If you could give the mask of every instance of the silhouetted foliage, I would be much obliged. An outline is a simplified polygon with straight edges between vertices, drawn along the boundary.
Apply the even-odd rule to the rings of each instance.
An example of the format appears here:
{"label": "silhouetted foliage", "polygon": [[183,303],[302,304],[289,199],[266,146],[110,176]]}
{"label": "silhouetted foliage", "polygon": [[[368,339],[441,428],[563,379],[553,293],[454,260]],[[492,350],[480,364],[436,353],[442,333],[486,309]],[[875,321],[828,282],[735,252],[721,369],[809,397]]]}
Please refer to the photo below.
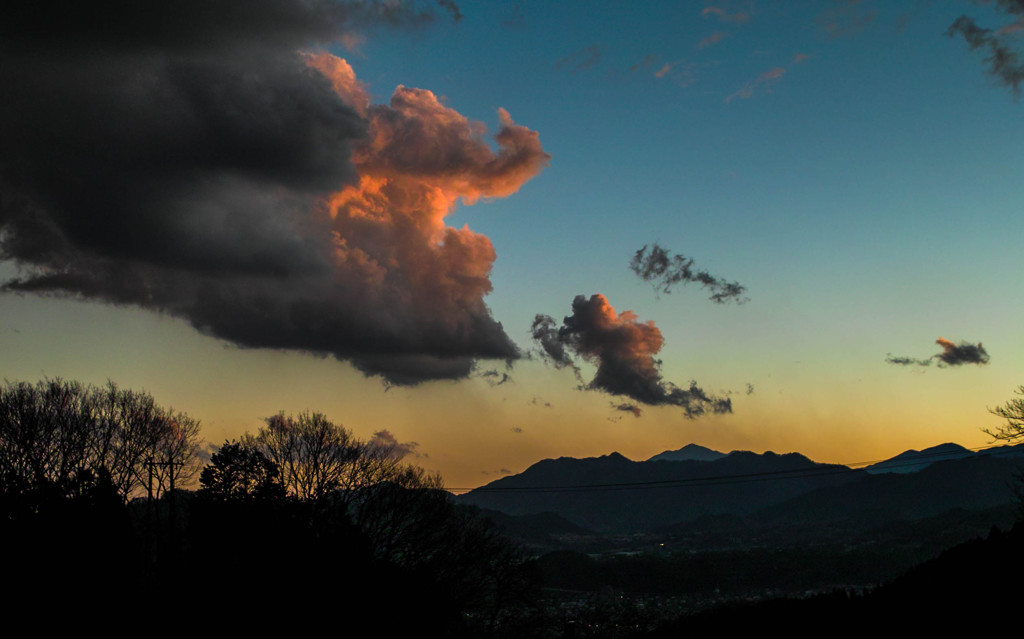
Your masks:
{"label": "silhouetted foliage", "polygon": [[[988,411],[1006,421],[997,428],[993,429],[986,428],[982,430],[995,440],[1002,441],[1013,444],[1021,442],[1024,438],[1024,384],[1014,391],[1018,397],[1012,398],[1000,406]],[[1017,516],[1020,521],[1024,521],[1024,468],[1018,468],[1014,476],[1014,489],[1017,505]]]}
{"label": "silhouetted foliage", "polygon": [[200,495],[224,500],[271,499],[283,499],[286,493],[279,468],[258,449],[235,442],[227,442],[212,456],[209,464],[204,467],[200,475]]}
{"label": "silhouetted foliage", "polygon": [[994,439],[1010,443],[1014,443],[1024,440],[1024,384],[1014,391],[1018,397],[1010,399],[1002,405],[988,411],[1006,421],[996,429],[986,428],[982,430]]}
{"label": "silhouetted foliage", "polygon": [[[413,448],[380,433],[364,442],[318,413],[274,417],[255,435],[224,443],[200,474],[200,491],[169,490],[172,478],[179,483],[195,465],[199,422],[157,406],[149,395],[119,389],[113,384],[98,388],[56,380],[30,384],[8,383],[0,389],[0,535],[18,553],[5,564],[5,577],[26,587],[23,604],[31,601],[30,593],[48,592],[48,604],[83,614],[117,614],[121,620],[142,623],[151,611],[200,586],[208,605],[194,612],[195,622],[216,631],[293,630],[304,625],[298,610],[330,610],[340,618],[356,616],[387,620],[387,634],[405,637],[429,628],[435,635],[457,637],[516,637],[536,634],[522,629],[537,624],[537,571],[521,552],[473,509],[454,505],[438,476],[403,460]],[[144,486],[151,471],[163,490],[150,500],[126,501]]]}
{"label": "silhouetted foliage", "polygon": [[152,471],[157,494],[175,483],[182,485],[198,473],[199,422],[187,415],[162,408],[146,393],[120,389],[112,381],[102,388],[54,379],[31,384],[24,382],[5,382],[0,388],[0,474],[5,490],[25,490],[43,486],[60,489],[84,471],[105,473],[125,502],[144,488]]}

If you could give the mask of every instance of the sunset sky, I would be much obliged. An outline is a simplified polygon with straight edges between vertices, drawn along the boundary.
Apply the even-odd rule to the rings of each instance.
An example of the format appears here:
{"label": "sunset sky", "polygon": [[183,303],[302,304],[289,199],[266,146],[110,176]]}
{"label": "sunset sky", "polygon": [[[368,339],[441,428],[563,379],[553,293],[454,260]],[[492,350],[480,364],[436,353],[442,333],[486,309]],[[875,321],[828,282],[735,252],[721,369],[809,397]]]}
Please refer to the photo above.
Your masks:
{"label": "sunset sky", "polygon": [[[110,0],[55,20],[28,0],[0,30],[0,77],[9,89],[0,109],[0,282],[0,373],[10,381],[56,377],[135,388],[199,419],[212,445],[256,429],[272,413],[318,410],[365,438],[382,429],[417,447],[416,463],[440,472],[451,487],[474,487],[548,457],[622,454],[637,460],[692,442],[720,450],[799,451],[818,461],[854,464],[946,442],[982,447],[999,420],[987,412],[1024,384],[1024,269],[1021,160],[1024,111],[1018,94],[1024,71],[1007,52],[1024,52],[1024,2],[832,1],[662,2],[582,1],[397,3],[228,1],[210,11],[198,0],[127,10],[140,4]],[[636,251],[653,244],[693,259],[693,270],[745,286],[742,297],[716,302],[698,281],[659,291],[629,269]],[[530,336],[537,315],[551,317],[548,350]]]}

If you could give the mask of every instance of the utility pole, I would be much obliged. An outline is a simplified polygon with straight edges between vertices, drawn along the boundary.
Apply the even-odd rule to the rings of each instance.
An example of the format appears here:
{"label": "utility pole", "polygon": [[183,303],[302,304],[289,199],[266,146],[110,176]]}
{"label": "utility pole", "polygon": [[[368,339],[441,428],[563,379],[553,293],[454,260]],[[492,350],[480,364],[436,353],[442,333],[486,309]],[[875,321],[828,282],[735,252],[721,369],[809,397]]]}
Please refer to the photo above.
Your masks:
{"label": "utility pole", "polygon": [[[175,461],[169,452],[166,461],[157,461],[151,456],[147,458],[148,478],[147,488],[150,518],[150,524],[147,531],[147,554],[149,550],[149,538],[151,531],[155,528],[155,524],[152,520],[154,512],[158,512],[158,505],[154,497],[153,484],[154,468],[159,467],[166,468],[168,473],[169,494],[168,499],[168,539],[167,550],[173,556],[176,552],[176,537],[175,533],[176,517],[175,496],[174,492],[175,484],[175,468],[185,466],[183,461]],[[157,555],[159,555],[159,543],[157,543]],[[156,540],[159,542],[159,535]]]}

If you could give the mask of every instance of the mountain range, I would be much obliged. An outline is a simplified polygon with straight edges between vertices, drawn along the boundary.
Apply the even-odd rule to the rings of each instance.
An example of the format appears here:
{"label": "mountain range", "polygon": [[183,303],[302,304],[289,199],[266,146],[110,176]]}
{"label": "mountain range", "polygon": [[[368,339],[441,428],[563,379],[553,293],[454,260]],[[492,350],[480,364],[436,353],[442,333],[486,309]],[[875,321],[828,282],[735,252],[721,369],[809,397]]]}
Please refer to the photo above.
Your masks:
{"label": "mountain range", "polygon": [[459,497],[462,502],[511,515],[552,513],[579,527],[602,534],[695,530],[710,526],[719,528],[840,525],[875,526],[934,517],[955,509],[978,511],[1015,502],[1015,478],[1024,459],[1024,445],[1000,447],[974,452],[952,443],[917,451],[912,450],[864,468],[818,463],[798,453],[733,451],[728,454],[691,444],[674,451],[665,451],[642,461],[633,461],[618,453],[583,459],[566,457],[538,461],[520,474],[504,477]]}

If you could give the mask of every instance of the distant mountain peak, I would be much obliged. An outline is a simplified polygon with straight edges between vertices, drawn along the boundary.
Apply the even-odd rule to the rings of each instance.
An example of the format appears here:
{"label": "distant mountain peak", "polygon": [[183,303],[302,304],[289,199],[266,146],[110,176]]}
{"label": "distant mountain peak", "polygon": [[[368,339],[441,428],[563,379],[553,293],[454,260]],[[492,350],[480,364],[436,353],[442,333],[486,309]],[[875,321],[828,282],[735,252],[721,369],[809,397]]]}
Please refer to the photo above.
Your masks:
{"label": "distant mountain peak", "polygon": [[910,473],[919,471],[935,462],[966,458],[974,456],[973,452],[960,445],[948,442],[921,450],[912,449],[905,451],[887,460],[865,467],[866,471],[871,474],[886,473]]}
{"label": "distant mountain peak", "polygon": [[722,458],[726,456],[725,454],[696,444],[691,443],[677,450],[667,450],[651,457],[646,461],[714,461]]}

